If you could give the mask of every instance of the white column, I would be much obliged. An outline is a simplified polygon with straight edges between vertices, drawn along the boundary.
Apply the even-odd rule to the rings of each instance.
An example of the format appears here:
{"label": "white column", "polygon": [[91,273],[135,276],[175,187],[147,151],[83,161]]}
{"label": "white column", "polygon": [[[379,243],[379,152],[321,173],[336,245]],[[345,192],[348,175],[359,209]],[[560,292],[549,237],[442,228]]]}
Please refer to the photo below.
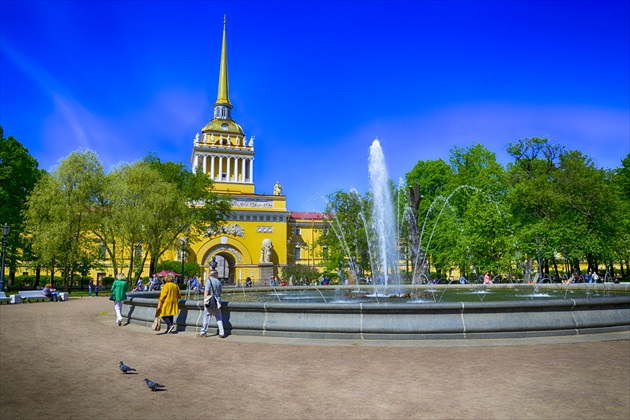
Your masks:
{"label": "white column", "polygon": [[233,158],[229,157],[227,157],[227,181],[230,182],[231,180],[231,162]]}
{"label": "white column", "polygon": [[241,166],[242,178],[242,182],[246,182],[246,160],[245,158],[241,158]]}
{"label": "white column", "polygon": [[198,161],[199,157],[197,153],[195,153],[193,157],[192,168],[192,170],[193,174],[196,170],[198,165]]}
{"label": "white column", "polygon": [[205,154],[200,155],[200,156],[202,160],[202,165],[203,173],[206,174],[207,174],[206,168],[207,170],[206,160],[207,158]]}
{"label": "white column", "polygon": [[254,158],[250,159],[250,182],[253,183],[254,181],[254,170],[253,163],[254,165],[253,159]]}
{"label": "white column", "polygon": [[219,164],[219,171],[218,180],[221,181],[222,181],[223,165],[223,160],[221,156],[218,156]]}

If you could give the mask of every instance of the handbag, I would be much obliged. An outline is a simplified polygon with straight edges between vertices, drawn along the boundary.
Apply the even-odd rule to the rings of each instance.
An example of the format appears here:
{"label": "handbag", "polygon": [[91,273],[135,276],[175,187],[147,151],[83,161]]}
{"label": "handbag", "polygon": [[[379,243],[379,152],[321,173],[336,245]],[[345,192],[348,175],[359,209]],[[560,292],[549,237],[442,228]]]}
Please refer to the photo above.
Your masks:
{"label": "handbag", "polygon": [[160,331],[161,327],[161,322],[160,318],[156,317],[154,320],[153,325],[152,323],[151,329],[155,331]]}
{"label": "handbag", "polygon": [[211,295],[206,296],[204,299],[204,306],[209,309],[220,309],[221,307],[221,303],[219,299],[215,295],[214,286],[213,288],[212,283],[210,280]]}
{"label": "handbag", "polygon": [[204,298],[204,306],[207,308],[212,309],[217,308],[215,309],[220,309],[221,307],[221,303],[219,299],[215,296],[213,295],[209,295]]}
{"label": "handbag", "polygon": [[111,301],[115,301],[114,294],[110,294],[109,299]]}

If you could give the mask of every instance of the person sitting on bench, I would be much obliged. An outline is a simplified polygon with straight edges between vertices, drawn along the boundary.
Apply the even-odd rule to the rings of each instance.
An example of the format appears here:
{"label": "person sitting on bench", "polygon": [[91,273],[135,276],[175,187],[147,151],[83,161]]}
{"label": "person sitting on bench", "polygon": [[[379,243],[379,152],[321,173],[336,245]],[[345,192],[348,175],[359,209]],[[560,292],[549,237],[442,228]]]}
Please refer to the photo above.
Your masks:
{"label": "person sitting on bench", "polygon": [[57,289],[52,288],[52,284],[46,284],[42,291],[44,296],[48,297],[50,301],[59,301],[58,294],[59,293],[55,290]]}

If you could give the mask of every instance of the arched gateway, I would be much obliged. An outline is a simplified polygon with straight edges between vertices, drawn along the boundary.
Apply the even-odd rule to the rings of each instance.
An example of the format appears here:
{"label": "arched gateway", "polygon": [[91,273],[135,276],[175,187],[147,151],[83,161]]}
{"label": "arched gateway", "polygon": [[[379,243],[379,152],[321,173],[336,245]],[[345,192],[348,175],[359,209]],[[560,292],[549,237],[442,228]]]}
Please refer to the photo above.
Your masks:
{"label": "arched gateway", "polygon": [[197,262],[204,267],[204,279],[208,278],[210,264],[213,258],[217,263],[217,269],[219,272],[219,277],[223,280],[230,283],[238,281],[250,275],[245,273],[245,270],[255,267],[250,253],[246,245],[242,241],[230,236],[224,235],[218,237],[212,238],[201,244],[197,256]]}

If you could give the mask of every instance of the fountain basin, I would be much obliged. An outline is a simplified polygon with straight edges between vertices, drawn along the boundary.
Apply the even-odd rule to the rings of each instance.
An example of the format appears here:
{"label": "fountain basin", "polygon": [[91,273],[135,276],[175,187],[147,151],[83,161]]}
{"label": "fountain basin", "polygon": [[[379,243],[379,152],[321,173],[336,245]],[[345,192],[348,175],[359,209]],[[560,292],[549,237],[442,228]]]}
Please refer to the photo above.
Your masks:
{"label": "fountain basin", "polygon": [[[511,301],[478,302],[412,303],[299,303],[264,302],[224,302],[222,307],[225,330],[228,334],[285,337],[357,339],[364,340],[500,338],[565,335],[626,331],[630,331],[630,295],[613,297]],[[131,322],[149,327],[153,321],[157,302],[157,292],[130,293],[123,306],[123,315]],[[203,323],[203,306],[200,300],[184,299],[180,301],[180,314],[175,318],[179,330],[198,331]],[[213,317],[212,328],[217,327]],[[224,292],[224,299],[230,295]]]}

